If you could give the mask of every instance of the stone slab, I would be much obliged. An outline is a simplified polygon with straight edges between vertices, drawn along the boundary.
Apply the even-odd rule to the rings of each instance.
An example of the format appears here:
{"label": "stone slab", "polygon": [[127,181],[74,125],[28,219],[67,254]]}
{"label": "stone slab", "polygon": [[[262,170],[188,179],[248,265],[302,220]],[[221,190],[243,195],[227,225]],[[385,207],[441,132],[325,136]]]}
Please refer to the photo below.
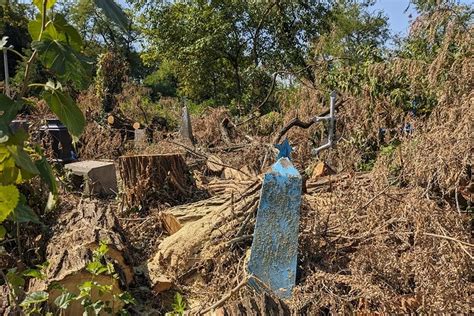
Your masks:
{"label": "stone slab", "polygon": [[95,194],[112,195],[117,193],[117,182],[115,166],[113,162],[99,161],[89,160],[66,164],[64,168],[69,171],[75,176],[73,180],[76,184],[83,185],[83,192],[87,195]]}

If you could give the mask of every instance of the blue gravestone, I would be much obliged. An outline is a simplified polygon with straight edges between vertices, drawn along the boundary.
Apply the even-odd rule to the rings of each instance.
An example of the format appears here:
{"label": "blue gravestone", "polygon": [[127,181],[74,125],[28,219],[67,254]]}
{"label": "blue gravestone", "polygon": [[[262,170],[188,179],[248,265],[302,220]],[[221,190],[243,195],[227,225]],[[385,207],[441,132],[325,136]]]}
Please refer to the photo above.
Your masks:
{"label": "blue gravestone", "polygon": [[[298,237],[299,216],[301,200],[302,179],[299,173],[287,157],[282,157],[272,166],[272,170],[265,174],[257,213],[256,222],[248,267],[249,273],[255,276],[277,295],[281,298],[290,298],[295,282],[297,263]],[[250,284],[257,290],[261,289],[258,281],[251,280]]]}

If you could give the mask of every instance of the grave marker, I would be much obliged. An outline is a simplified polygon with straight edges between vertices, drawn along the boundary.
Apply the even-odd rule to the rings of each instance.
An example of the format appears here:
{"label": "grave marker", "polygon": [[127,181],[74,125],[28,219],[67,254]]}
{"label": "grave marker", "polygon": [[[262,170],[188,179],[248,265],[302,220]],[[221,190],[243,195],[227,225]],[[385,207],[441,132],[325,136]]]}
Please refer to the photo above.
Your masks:
{"label": "grave marker", "polygon": [[301,201],[302,180],[301,176],[288,157],[291,150],[287,141],[278,147],[283,156],[272,166],[271,171],[265,174],[257,214],[251,253],[248,265],[248,271],[266,285],[262,288],[258,281],[251,279],[250,284],[258,290],[268,288],[278,296],[285,299],[290,297],[295,284],[297,263],[299,216]]}

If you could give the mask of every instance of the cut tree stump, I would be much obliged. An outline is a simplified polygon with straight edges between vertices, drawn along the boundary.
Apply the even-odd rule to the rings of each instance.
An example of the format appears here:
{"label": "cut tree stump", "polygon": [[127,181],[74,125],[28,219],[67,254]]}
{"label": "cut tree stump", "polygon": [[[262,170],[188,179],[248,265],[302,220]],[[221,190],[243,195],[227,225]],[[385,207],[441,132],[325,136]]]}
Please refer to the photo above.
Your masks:
{"label": "cut tree stump", "polygon": [[190,196],[192,183],[187,166],[183,158],[180,154],[165,154],[161,155],[144,155],[122,156],[118,158],[119,170],[122,181],[124,196],[124,204],[129,207],[140,206],[147,206],[152,197],[155,201],[160,200],[160,196],[179,201]]}
{"label": "cut tree stump", "polygon": [[[121,293],[133,279],[133,273],[131,268],[128,264],[128,251],[127,242],[118,221],[110,207],[97,201],[88,199],[82,201],[75,210],[60,215],[56,224],[52,227],[51,238],[47,243],[46,252],[46,259],[49,263],[46,273],[47,278],[43,280],[32,279],[28,291],[35,291],[46,290],[52,283],[59,283],[72,293],[79,294],[78,286],[85,281],[91,281],[93,277],[86,269],[87,264],[91,262],[93,251],[98,248],[101,240],[109,245],[109,250],[106,255],[113,263],[119,278],[116,279],[108,275],[95,276],[93,280],[103,285],[113,285],[113,293]],[[79,302],[75,302],[67,310],[66,315],[82,315],[83,310]],[[60,293],[59,290],[50,290],[49,300],[51,304]],[[100,296],[100,300],[111,300],[111,295]],[[99,299],[98,293],[93,292],[93,298]],[[115,304],[116,312],[122,307]]]}

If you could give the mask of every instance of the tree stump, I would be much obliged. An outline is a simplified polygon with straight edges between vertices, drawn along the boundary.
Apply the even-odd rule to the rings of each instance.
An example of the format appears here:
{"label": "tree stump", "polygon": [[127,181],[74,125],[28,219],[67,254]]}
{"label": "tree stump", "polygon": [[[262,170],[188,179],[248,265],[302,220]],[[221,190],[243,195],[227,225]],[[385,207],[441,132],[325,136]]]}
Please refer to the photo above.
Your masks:
{"label": "tree stump", "polygon": [[161,155],[143,155],[123,156],[118,158],[119,170],[122,181],[124,196],[124,203],[127,207],[142,206],[149,206],[151,200],[157,201],[169,200],[180,201],[184,198],[189,197],[192,193],[190,189],[192,183],[187,166],[183,158],[180,154],[163,154]]}
{"label": "tree stump", "polygon": [[[85,281],[91,281],[93,277],[86,269],[87,265],[93,260],[92,254],[94,250],[98,248],[101,240],[109,245],[109,250],[106,255],[113,263],[120,278],[116,279],[109,275],[102,274],[93,278],[102,285],[113,285],[113,293],[121,293],[133,279],[133,273],[128,263],[128,251],[127,242],[117,219],[109,206],[101,205],[98,201],[90,200],[83,200],[74,211],[65,213],[60,216],[57,222],[52,228],[51,237],[46,248],[46,260],[50,263],[46,272],[47,278],[43,280],[32,279],[28,290],[33,291],[45,290],[53,283],[58,283],[66,288],[70,292],[77,294],[79,293],[78,285]],[[83,310],[79,302],[74,302],[67,311],[66,315],[82,315]],[[54,302],[55,298],[61,294],[58,290],[50,290],[49,303]],[[98,296],[98,293],[93,293],[93,299],[111,300],[111,295]],[[118,310],[121,306],[115,306]]]}

